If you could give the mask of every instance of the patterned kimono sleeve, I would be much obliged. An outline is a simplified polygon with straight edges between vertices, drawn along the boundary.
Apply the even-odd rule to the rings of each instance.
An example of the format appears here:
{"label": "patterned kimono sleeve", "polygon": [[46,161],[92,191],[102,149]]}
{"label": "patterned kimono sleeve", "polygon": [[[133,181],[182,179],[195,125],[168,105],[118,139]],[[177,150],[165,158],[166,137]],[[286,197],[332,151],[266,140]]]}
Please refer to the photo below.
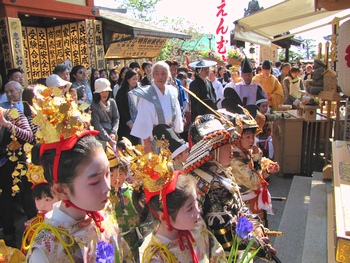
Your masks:
{"label": "patterned kimono sleeve", "polygon": [[209,231],[207,231],[208,233],[208,235],[210,247],[209,246],[210,252],[210,263],[220,263],[227,262],[227,259],[224,251],[221,245],[217,240],[213,234]]}
{"label": "patterned kimono sleeve", "polygon": [[244,162],[242,158],[239,156],[234,156],[236,157],[232,158],[230,163],[232,168],[232,173],[238,185],[243,185],[247,188],[249,189],[256,190],[260,188],[261,186],[261,182],[259,177],[257,173],[257,171],[253,170],[248,163]]}
{"label": "patterned kimono sleeve", "polygon": [[121,256],[121,262],[126,263],[131,263],[135,262],[133,255],[129,247],[129,246],[126,241],[122,238],[119,241],[119,248]]}

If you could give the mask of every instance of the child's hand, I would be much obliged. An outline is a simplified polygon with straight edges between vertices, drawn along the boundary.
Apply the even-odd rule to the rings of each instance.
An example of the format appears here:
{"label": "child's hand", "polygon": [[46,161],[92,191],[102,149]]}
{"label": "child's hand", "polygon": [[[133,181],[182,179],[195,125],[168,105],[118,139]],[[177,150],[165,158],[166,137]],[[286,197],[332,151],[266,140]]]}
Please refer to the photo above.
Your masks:
{"label": "child's hand", "polygon": [[259,147],[255,145],[253,145],[252,149],[252,153],[255,154],[259,153]]}
{"label": "child's hand", "polygon": [[268,167],[268,169],[267,169],[270,174],[275,173],[277,173],[280,169],[279,165],[276,161],[275,163],[271,163]]}

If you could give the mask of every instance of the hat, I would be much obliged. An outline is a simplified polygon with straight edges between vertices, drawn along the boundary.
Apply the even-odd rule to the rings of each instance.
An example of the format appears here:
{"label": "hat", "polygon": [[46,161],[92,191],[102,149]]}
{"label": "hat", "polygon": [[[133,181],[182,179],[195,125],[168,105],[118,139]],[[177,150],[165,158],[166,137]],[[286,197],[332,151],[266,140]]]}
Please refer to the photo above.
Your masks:
{"label": "hat", "polygon": [[165,124],[161,124],[157,125],[153,128],[152,133],[156,140],[160,140],[164,139],[168,140],[171,153],[171,158],[173,159],[178,155],[184,151],[189,148],[188,143],[186,142],[177,135],[173,129],[173,128]]}
{"label": "hat", "polygon": [[241,107],[237,106],[243,104],[239,96],[236,91],[232,88],[229,87],[224,89],[224,98],[221,105],[222,105],[222,108],[224,108],[229,111],[234,113],[238,113],[241,112]]}
{"label": "hat", "polygon": [[236,131],[233,123],[223,117],[221,118],[211,114],[206,114],[208,115],[197,116],[195,120],[192,124],[189,129],[189,133],[190,141],[192,145],[190,153],[184,166],[185,174],[201,166],[205,163],[213,158],[212,151],[216,149],[237,139],[239,135]]}
{"label": "hat", "polygon": [[61,78],[56,74],[51,74],[46,80],[46,86],[51,88],[60,87],[66,87],[64,88],[69,89],[71,87],[72,83],[64,80]]}
{"label": "hat", "polygon": [[202,60],[198,61],[189,63],[189,66],[193,68],[204,68],[213,66],[217,64],[217,62],[213,61],[205,60]]}
{"label": "hat", "polygon": [[110,87],[111,85],[108,79],[102,78],[100,78],[95,80],[95,89],[94,93],[100,93],[106,91],[112,91],[111,87]]}
{"label": "hat", "polygon": [[258,85],[256,100],[256,105],[257,105],[264,102],[268,102],[267,98],[265,97],[263,93],[263,89]]}
{"label": "hat", "polygon": [[269,60],[264,60],[262,64],[262,69],[269,70],[271,69],[272,65],[271,61]]}
{"label": "hat", "polygon": [[252,73],[253,71],[251,64],[248,58],[246,56],[245,59],[242,61],[241,65],[241,69],[242,73]]}
{"label": "hat", "polygon": [[140,66],[138,62],[134,61],[135,62],[131,62],[129,66],[129,68],[134,69],[135,68],[139,68],[140,70]]}
{"label": "hat", "polygon": [[249,112],[251,116],[255,119],[256,123],[258,126],[258,128],[256,132],[256,135],[261,132],[262,132],[262,129],[265,124],[266,118],[264,114],[260,112],[258,107],[259,106],[251,104],[253,105],[247,105],[246,108]]}

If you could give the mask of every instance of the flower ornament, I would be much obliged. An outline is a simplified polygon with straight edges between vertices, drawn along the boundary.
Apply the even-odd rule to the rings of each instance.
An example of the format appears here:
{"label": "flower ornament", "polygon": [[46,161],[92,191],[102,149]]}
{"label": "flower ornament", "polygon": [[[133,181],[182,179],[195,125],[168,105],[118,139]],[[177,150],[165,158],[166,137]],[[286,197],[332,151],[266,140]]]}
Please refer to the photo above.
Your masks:
{"label": "flower ornament", "polygon": [[113,263],[115,254],[114,252],[114,248],[113,244],[109,244],[103,241],[101,241],[97,243],[98,246],[96,252],[96,262],[99,263]]}
{"label": "flower ornament", "polygon": [[[233,245],[232,245],[228,260],[229,263],[244,262],[250,262],[256,255],[259,252],[260,248],[256,249],[253,253],[251,249],[256,239],[255,235],[252,239],[251,238],[243,253],[243,255],[240,259],[238,258],[237,257],[239,253],[239,246],[242,240],[246,239],[248,238],[250,233],[253,229],[253,223],[249,221],[246,217],[242,216],[240,216],[237,223],[236,228],[236,234],[235,236]],[[248,253],[251,253],[247,259]]]}
{"label": "flower ornament", "polygon": [[249,221],[246,217],[242,216],[240,216],[236,228],[236,233],[240,239],[245,239],[249,233],[253,230],[253,226],[252,222]]}

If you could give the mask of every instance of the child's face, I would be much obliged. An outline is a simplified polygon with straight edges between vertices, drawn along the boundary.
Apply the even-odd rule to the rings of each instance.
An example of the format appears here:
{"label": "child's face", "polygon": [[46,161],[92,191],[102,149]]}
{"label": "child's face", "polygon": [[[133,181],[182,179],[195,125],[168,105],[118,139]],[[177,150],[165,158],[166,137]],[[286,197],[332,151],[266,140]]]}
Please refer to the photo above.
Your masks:
{"label": "child's face", "polygon": [[198,206],[197,197],[196,191],[194,187],[193,187],[191,195],[188,198],[184,204],[179,210],[176,217],[175,222],[172,222],[172,226],[175,228],[179,230],[189,230],[193,229],[198,221],[200,211]]}
{"label": "child's face", "polygon": [[44,195],[39,199],[40,198],[35,198],[35,202],[36,208],[37,208],[39,212],[44,213],[51,211],[53,208],[53,204],[59,201],[59,199],[54,195],[53,194],[53,198],[49,197],[45,195]]}
{"label": "child's face", "polygon": [[110,173],[109,162],[106,155],[101,146],[101,148],[96,149],[92,156],[85,161],[79,164],[76,168],[76,172],[77,176],[74,178],[73,183],[74,194],[68,190],[68,197],[71,202],[82,209],[90,211],[98,211],[103,209],[108,200],[110,188]]}
{"label": "child's face", "polygon": [[126,172],[121,169],[116,168],[111,171],[111,186],[116,188],[116,189],[120,188],[125,181],[126,179]]}
{"label": "child's face", "polygon": [[243,133],[241,137],[241,144],[243,148],[247,150],[252,149],[253,146],[255,141],[255,135],[251,132],[246,132],[248,133]]}
{"label": "child's face", "polygon": [[291,72],[291,74],[292,78],[296,78],[298,76],[298,72]]}
{"label": "child's face", "polygon": [[259,107],[259,111],[263,114],[266,114],[268,110],[268,102],[262,102]]}
{"label": "child's face", "polygon": [[72,100],[77,101],[78,97],[77,96],[77,91],[76,90],[73,90],[69,91],[69,92],[71,96]]}

